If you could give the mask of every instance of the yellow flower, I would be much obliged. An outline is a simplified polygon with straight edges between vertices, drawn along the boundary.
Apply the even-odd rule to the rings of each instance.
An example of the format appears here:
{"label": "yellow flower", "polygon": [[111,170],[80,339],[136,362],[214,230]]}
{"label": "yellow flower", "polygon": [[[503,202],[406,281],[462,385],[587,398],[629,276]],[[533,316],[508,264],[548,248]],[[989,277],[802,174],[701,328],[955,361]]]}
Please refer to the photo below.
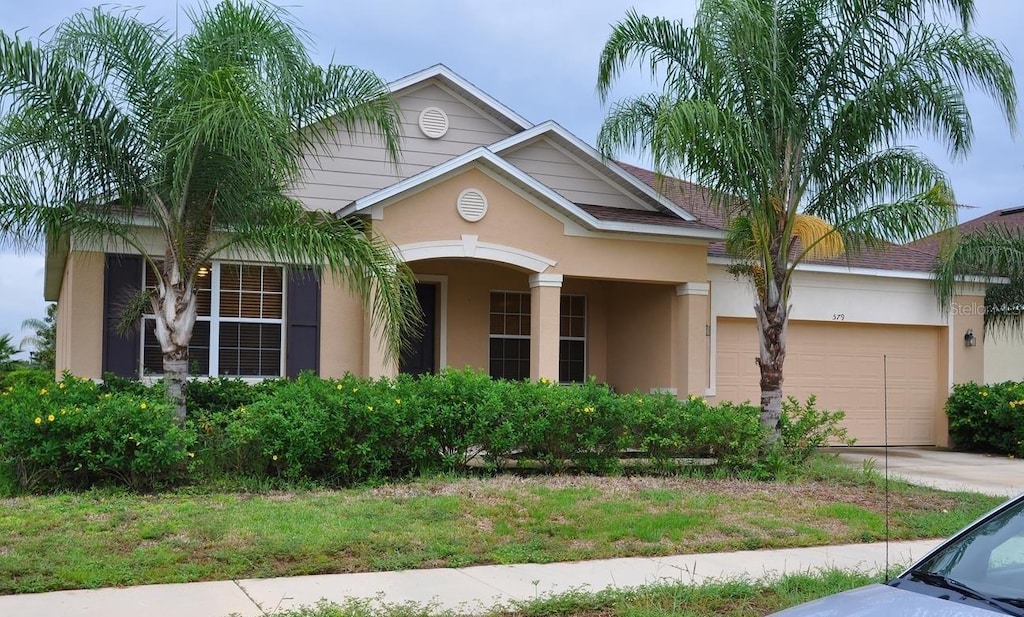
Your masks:
{"label": "yellow flower", "polygon": [[988,392],[986,391],[982,391],[981,394],[982,397],[986,397],[988,396]]}
{"label": "yellow flower", "polygon": [[539,383],[543,385],[547,385],[549,382],[548,378],[542,377],[539,379]]}
{"label": "yellow flower", "polygon": [[144,410],[145,409],[147,409],[148,405],[145,401],[140,404],[140,408]]}
{"label": "yellow flower", "polygon": [[194,452],[188,452],[188,456],[191,458],[194,458],[195,454]]}
{"label": "yellow flower", "polygon": [[336,385],[336,389],[340,391],[341,390],[343,390],[343,384],[340,384],[340,383]]}
{"label": "yellow flower", "polygon": [[374,411],[372,410],[374,409],[372,405],[367,405],[367,409],[370,411]]}
{"label": "yellow flower", "polygon": [[66,384],[63,382],[61,382],[58,387],[61,389],[65,389],[66,388]]}
{"label": "yellow flower", "polygon": [[62,415],[66,415],[67,411],[67,410],[63,408],[60,410],[60,414]]}
{"label": "yellow flower", "polygon": [[111,398],[111,394],[109,393],[105,393],[103,396],[103,398],[107,399]]}
{"label": "yellow flower", "polygon": [[273,455],[272,458],[273,461],[277,461],[278,460],[278,456],[277,455]]}
{"label": "yellow flower", "polygon": [[34,423],[38,425],[41,424],[42,420],[41,417],[36,417],[34,421]]}
{"label": "yellow flower", "polygon": [[40,390],[39,394],[40,396],[44,396],[48,394],[48,390],[45,388],[44,388]]}
{"label": "yellow flower", "polygon": [[690,394],[689,396],[689,400],[692,401],[696,401],[698,397],[694,394]]}
{"label": "yellow flower", "polygon": [[49,422],[53,422],[55,420],[55,416],[53,414],[49,414],[47,417],[47,419]]}
{"label": "yellow flower", "polygon": [[358,392],[358,387],[354,387],[356,388],[353,388],[353,392]]}
{"label": "yellow flower", "polygon": [[400,398],[396,398],[395,401],[396,404],[400,404],[402,403],[402,399]]}
{"label": "yellow flower", "polygon": [[594,409],[593,407],[586,406],[588,407],[584,407],[583,411],[586,413],[591,413],[595,410]]}
{"label": "yellow flower", "polygon": [[637,402],[638,405],[642,405],[643,403],[643,399],[638,397]]}

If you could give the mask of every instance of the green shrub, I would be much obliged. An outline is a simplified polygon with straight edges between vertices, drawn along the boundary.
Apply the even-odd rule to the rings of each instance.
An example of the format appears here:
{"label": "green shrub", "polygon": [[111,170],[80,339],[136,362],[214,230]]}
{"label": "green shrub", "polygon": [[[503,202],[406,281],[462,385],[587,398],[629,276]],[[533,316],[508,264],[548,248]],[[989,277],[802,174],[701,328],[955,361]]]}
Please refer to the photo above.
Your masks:
{"label": "green shrub", "polygon": [[253,384],[237,379],[192,380],[188,383],[189,413],[184,430],[174,424],[163,386],[109,377],[103,384],[67,377],[57,384],[31,372],[9,376],[0,417],[0,458],[21,487],[37,490],[118,482],[139,490],[183,480],[185,473],[214,480],[240,475],[254,481],[339,485],[462,471],[481,461],[493,473],[514,461],[552,473],[570,467],[590,473],[620,472],[623,456],[648,458],[656,470],[675,471],[700,457],[725,470],[772,478],[787,466],[802,463],[815,448],[847,437],[839,425],[843,413],[819,410],[813,397],[803,405],[790,398],[784,405],[781,445],[766,450],[757,407],[724,403],[712,405],[695,395],[681,401],[671,394],[618,394],[596,381],[573,385],[495,380],[475,370],[447,370],[435,375],[374,380],[349,376],[328,380],[307,373],[294,380],[272,380]]}
{"label": "green shrub", "polygon": [[[101,390],[106,393],[126,393],[140,396],[144,396],[148,395],[154,386],[147,382],[137,379],[120,376],[106,371],[103,375],[100,385]],[[162,387],[162,383],[158,382],[158,387]]]}
{"label": "green shrub", "polygon": [[966,450],[1011,455],[1024,458],[1024,382],[1010,382],[982,385],[973,382],[955,385],[952,393],[944,407],[949,420],[950,438],[958,448]]}
{"label": "green shrub", "polygon": [[47,370],[25,368],[13,370],[5,373],[0,373],[0,390],[22,386],[37,390],[50,386],[54,383],[54,372]]}
{"label": "green shrub", "polygon": [[847,429],[841,425],[846,413],[842,411],[831,411],[818,409],[816,397],[812,395],[802,404],[794,397],[788,397],[782,403],[782,414],[780,418],[781,440],[788,461],[793,464],[803,463],[819,448],[831,445],[839,445],[852,446],[856,441],[849,436]]}
{"label": "green shrub", "polygon": [[518,451],[522,457],[538,461],[546,471],[561,470],[569,461],[586,472],[607,472],[619,468],[619,455],[625,444],[624,438],[627,430],[624,398],[613,395],[608,387],[591,381],[584,384],[559,386],[545,379],[537,383],[524,382],[515,386],[518,392],[513,405],[519,437]]}
{"label": "green shrub", "polygon": [[90,380],[66,377],[61,381],[39,389],[27,384],[8,386],[0,395],[0,458],[23,489],[48,490],[65,487],[79,488],[108,483],[119,483],[136,490],[146,490],[181,480],[184,476],[194,440],[193,435],[175,424],[172,411],[163,396],[141,397],[132,394],[104,392]]}

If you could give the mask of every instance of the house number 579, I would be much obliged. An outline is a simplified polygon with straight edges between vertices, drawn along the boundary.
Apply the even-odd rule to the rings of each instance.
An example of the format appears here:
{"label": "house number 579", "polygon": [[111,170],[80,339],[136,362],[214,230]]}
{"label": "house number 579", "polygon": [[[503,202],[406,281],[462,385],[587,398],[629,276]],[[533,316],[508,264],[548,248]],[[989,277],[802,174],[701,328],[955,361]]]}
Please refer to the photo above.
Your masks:
{"label": "house number 579", "polygon": [[833,314],[832,319],[835,321],[844,321],[845,319],[845,314],[838,313],[834,313],[836,314]]}

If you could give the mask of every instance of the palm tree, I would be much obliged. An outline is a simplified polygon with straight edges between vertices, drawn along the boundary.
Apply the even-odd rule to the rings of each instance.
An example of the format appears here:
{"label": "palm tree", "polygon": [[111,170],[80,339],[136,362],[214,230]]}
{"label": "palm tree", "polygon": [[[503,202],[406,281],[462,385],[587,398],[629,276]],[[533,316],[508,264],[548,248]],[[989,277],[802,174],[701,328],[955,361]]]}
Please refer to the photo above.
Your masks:
{"label": "palm tree", "polygon": [[18,349],[23,350],[27,347],[31,347],[30,357],[31,363],[35,368],[53,371],[55,367],[56,343],[56,329],[57,303],[49,303],[46,309],[45,319],[30,318],[23,321],[21,325],[22,331],[31,329],[32,333],[21,338]]}
{"label": "palm tree", "polygon": [[12,369],[16,363],[14,356],[20,351],[12,344],[12,336],[9,334],[0,335],[0,371],[7,371]]}
{"label": "palm tree", "polygon": [[792,281],[796,265],[809,258],[881,248],[889,242],[909,242],[955,223],[954,199],[943,171],[918,151],[898,144],[909,135],[924,134],[945,143],[953,155],[964,156],[972,142],[972,123],[963,97],[966,86],[978,86],[995,99],[1012,127],[1015,121],[1016,95],[1013,76],[1004,51],[996,42],[968,31],[975,14],[974,0],[702,0],[693,25],[630,13],[614,27],[599,59],[598,92],[605,101],[617,77],[634,62],[660,80],[662,91],[616,102],[603,124],[597,141],[606,156],[619,151],[649,151],[657,171],[686,174],[706,188],[729,224],[727,249],[740,263],[734,270],[753,281],[758,332],[762,422],[777,440]]}
{"label": "palm tree", "polygon": [[958,282],[966,276],[995,277],[1006,277],[1010,282],[989,284],[986,288],[984,321],[986,334],[996,333],[1024,339],[1024,229],[995,224],[990,224],[970,233],[960,234],[953,229],[942,243],[936,267],[936,291],[942,310],[949,310],[954,302]]}
{"label": "palm tree", "polygon": [[[67,237],[102,247],[113,240],[141,254],[157,285],[146,300],[153,313],[169,396],[184,421],[187,352],[198,310],[194,285],[200,272],[217,254],[254,255],[280,263],[303,264],[328,271],[363,297],[392,358],[398,351],[407,330],[415,324],[415,298],[410,271],[397,263],[391,245],[354,222],[307,210],[291,193],[305,156],[314,156],[334,130],[367,131],[382,140],[393,160],[398,159],[400,130],[398,109],[384,83],[371,72],[344,65],[318,66],[311,61],[304,39],[288,13],[267,3],[229,0],[188,14],[193,29],[180,38],[159,23],[142,23],[133,12],[98,9],[79,13],[58,25],[47,40],[39,42],[0,32],[0,109],[7,111],[0,124],[0,231],[6,231],[8,242],[36,245],[43,239]],[[158,238],[159,250],[151,249],[153,235]]]}

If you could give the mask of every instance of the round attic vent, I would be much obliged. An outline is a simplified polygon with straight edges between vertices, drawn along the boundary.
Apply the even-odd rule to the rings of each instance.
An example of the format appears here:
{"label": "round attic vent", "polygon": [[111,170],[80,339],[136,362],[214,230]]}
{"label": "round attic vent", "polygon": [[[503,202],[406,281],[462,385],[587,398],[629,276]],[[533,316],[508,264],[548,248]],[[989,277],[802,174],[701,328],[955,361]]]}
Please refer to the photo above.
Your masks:
{"label": "round attic vent", "polygon": [[459,195],[457,201],[457,210],[461,217],[467,221],[472,222],[476,222],[482,219],[486,214],[488,207],[488,203],[484,194],[478,190],[473,188],[469,188],[462,191]]}
{"label": "round attic vent", "polygon": [[449,122],[448,117],[444,111],[436,107],[428,107],[421,111],[418,122],[420,128],[424,135],[430,138],[435,139],[441,138],[446,134],[449,127]]}

